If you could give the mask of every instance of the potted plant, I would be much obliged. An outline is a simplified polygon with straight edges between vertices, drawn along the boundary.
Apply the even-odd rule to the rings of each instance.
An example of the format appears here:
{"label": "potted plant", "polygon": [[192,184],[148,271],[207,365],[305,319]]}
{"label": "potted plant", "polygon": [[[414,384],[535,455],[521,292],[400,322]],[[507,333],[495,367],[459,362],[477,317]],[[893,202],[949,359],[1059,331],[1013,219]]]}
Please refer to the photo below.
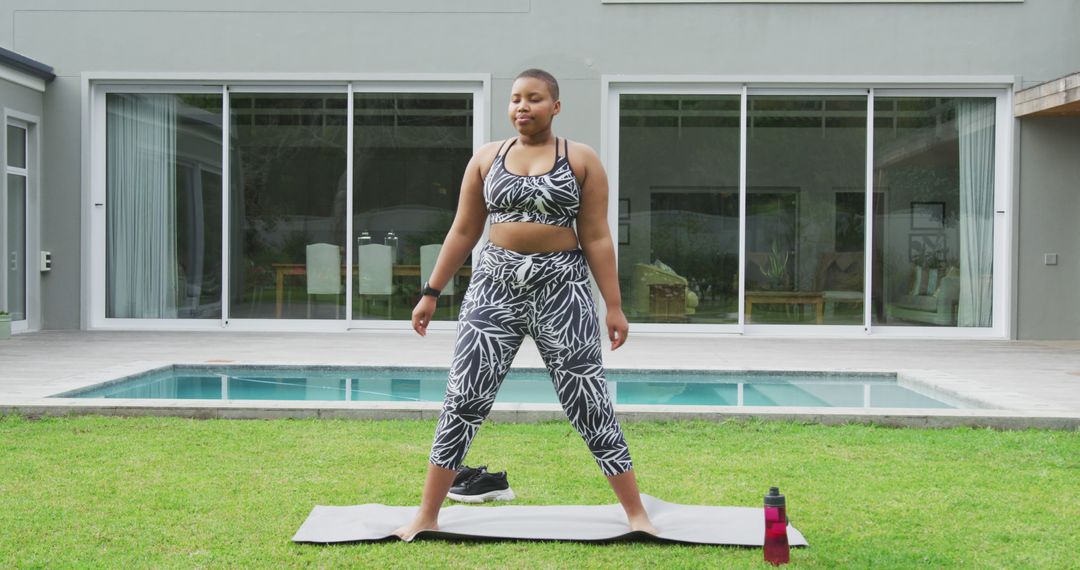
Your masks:
{"label": "potted plant", "polygon": [[920,240],[913,242],[912,262],[928,269],[940,269],[945,268],[947,264],[948,248],[946,247],[943,235],[928,235],[924,236],[917,236]]}
{"label": "potted plant", "polygon": [[11,316],[8,312],[0,311],[0,340],[9,338],[11,334]]}
{"label": "potted plant", "polygon": [[790,252],[781,252],[776,240],[773,239],[767,261],[767,265],[759,268],[762,274],[767,280],[769,288],[773,290],[778,290],[782,288],[786,282],[788,261],[790,256]]}

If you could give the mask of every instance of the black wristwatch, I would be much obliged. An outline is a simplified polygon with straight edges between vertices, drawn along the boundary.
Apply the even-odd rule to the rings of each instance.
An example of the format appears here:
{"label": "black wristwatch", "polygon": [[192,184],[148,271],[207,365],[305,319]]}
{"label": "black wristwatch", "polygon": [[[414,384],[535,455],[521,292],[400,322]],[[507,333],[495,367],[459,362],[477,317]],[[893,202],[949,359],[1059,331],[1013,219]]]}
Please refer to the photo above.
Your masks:
{"label": "black wristwatch", "polygon": [[427,281],[425,282],[422,289],[422,296],[432,296],[436,298],[436,299],[440,296],[441,292],[440,290],[432,288]]}

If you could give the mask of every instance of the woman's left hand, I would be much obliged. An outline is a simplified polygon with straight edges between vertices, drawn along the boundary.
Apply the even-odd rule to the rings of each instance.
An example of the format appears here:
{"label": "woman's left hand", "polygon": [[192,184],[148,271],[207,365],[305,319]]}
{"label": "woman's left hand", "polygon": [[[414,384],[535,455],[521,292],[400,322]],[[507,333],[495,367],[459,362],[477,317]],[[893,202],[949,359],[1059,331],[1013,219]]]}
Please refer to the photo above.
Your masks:
{"label": "woman's left hand", "polygon": [[621,309],[608,309],[606,317],[606,324],[611,342],[611,350],[615,350],[624,344],[627,338],[629,326],[627,319]]}

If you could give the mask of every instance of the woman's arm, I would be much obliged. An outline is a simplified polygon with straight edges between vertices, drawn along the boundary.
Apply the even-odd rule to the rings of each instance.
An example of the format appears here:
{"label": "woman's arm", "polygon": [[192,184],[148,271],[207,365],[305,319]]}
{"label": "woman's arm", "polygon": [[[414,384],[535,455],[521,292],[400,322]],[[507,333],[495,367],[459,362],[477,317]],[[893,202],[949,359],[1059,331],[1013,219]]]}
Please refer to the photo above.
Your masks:
{"label": "woman's arm", "polygon": [[621,308],[621,296],[615,260],[615,253],[607,220],[608,198],[608,181],[602,164],[596,152],[586,145],[573,143],[570,154],[583,173],[581,206],[577,219],[578,240],[604,300],[607,311],[607,326],[613,351],[625,342],[628,331],[628,324]]}
{"label": "woman's arm", "polygon": [[[482,163],[489,168],[499,143],[489,143],[477,151],[467,164],[462,181],[458,207],[452,226],[448,232],[428,282],[431,287],[442,290],[457,272],[483,233],[487,210],[483,194],[483,182]],[[423,336],[435,308],[435,297],[422,296],[413,311],[412,322],[414,330]]]}

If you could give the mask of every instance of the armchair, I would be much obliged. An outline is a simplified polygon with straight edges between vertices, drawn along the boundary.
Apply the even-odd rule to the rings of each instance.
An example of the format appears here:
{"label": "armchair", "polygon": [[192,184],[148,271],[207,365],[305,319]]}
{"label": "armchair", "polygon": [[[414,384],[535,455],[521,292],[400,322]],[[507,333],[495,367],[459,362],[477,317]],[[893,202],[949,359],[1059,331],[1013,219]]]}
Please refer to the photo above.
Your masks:
{"label": "armchair", "polygon": [[634,265],[632,272],[627,306],[628,312],[636,316],[647,316],[667,318],[682,318],[695,313],[699,301],[697,295],[687,288],[688,280],[679,275],[670,267],[658,260],[651,264],[639,263]]}
{"label": "armchair", "polygon": [[957,321],[957,309],[959,297],[959,270],[956,266],[945,269],[916,266],[911,287],[905,294],[886,306],[886,314],[889,320],[897,320],[943,326],[955,325]]}

